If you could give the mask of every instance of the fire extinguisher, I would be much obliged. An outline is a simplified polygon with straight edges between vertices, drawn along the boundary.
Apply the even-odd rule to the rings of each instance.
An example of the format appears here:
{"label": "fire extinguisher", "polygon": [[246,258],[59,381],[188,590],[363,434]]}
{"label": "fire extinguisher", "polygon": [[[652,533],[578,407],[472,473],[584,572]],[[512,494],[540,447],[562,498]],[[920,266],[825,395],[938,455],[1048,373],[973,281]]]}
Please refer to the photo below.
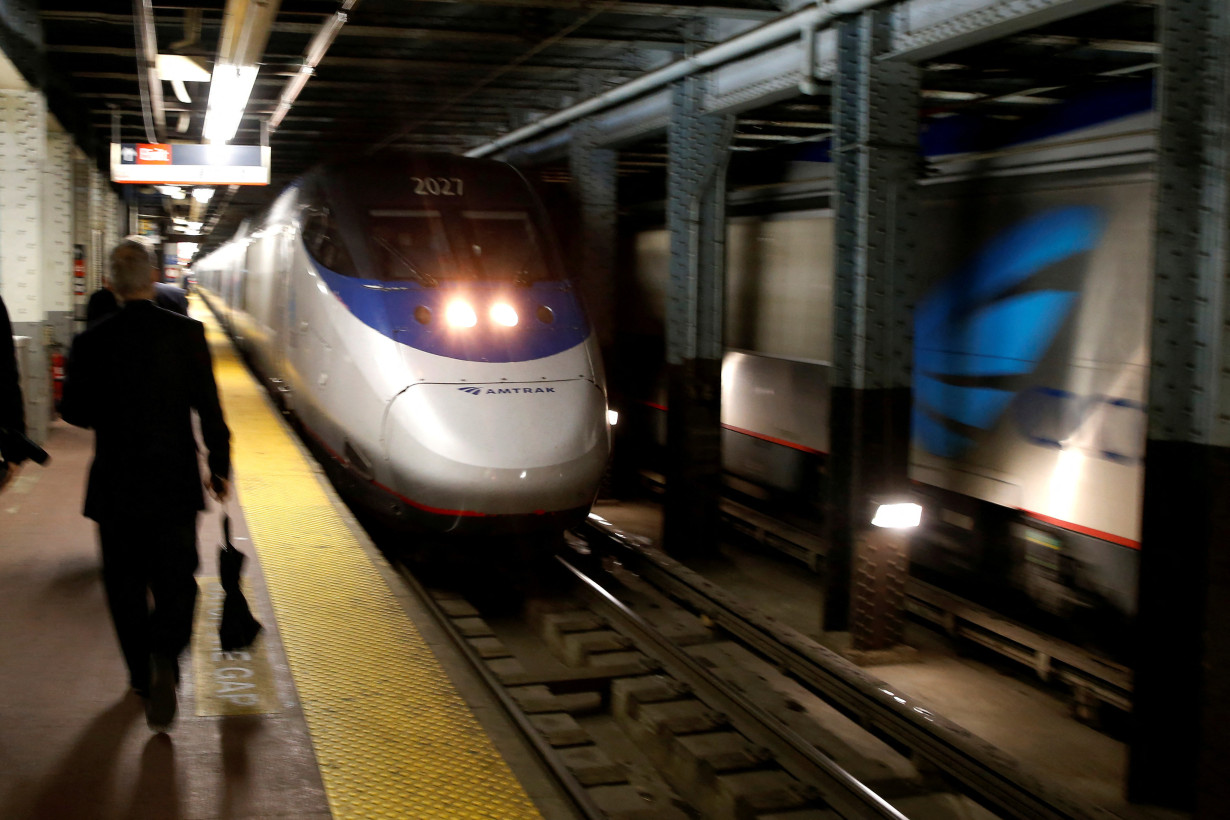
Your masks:
{"label": "fire extinguisher", "polygon": [[50,357],[54,407],[58,410],[62,399],[65,374],[66,357],[63,352],[63,348],[57,345],[52,348]]}

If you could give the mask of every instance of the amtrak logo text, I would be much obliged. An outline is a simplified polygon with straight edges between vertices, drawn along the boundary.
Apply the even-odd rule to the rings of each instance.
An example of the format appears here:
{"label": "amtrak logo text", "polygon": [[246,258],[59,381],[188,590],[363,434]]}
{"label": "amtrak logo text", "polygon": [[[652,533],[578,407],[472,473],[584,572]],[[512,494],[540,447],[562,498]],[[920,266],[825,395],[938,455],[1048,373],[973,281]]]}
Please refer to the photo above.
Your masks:
{"label": "amtrak logo text", "polygon": [[511,394],[552,393],[556,392],[554,387],[496,388],[462,387],[458,390],[474,395]]}

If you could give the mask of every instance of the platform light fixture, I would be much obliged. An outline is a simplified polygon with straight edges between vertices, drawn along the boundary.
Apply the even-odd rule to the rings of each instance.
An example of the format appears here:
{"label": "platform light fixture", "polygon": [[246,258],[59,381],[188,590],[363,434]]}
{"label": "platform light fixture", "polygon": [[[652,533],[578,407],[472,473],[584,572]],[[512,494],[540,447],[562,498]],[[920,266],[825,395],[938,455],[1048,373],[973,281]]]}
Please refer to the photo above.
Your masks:
{"label": "platform light fixture", "polygon": [[888,502],[878,504],[872,522],[873,526],[895,529],[905,529],[917,527],[921,521],[922,506],[912,502]]}
{"label": "platform light fixture", "polygon": [[213,70],[206,116],[203,129],[203,136],[207,141],[224,143],[235,137],[257,75],[258,67],[254,65],[236,65],[220,63]]}

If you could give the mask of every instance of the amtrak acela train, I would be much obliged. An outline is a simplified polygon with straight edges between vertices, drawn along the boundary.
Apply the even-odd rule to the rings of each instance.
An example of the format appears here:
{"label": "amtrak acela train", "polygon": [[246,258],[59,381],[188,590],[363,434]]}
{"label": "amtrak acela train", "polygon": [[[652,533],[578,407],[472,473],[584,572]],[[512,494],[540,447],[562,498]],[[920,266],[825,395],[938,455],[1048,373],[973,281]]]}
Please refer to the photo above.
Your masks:
{"label": "amtrak acela train", "polygon": [[605,382],[599,352],[580,300],[552,241],[546,217],[525,178],[505,163],[436,154],[415,154],[388,160],[317,166],[287,188],[265,212],[193,267],[199,288],[224,325],[315,447],[328,457],[343,490],[381,517],[422,530],[460,534],[535,533],[559,531],[583,519],[594,499],[611,450]]}

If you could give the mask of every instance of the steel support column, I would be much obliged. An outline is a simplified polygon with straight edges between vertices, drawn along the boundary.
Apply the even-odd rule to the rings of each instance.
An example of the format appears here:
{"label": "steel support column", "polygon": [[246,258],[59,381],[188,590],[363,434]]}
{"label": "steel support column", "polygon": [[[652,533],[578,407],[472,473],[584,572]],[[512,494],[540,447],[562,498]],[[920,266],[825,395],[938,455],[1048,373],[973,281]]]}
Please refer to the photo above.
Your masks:
{"label": "steel support column", "polygon": [[919,71],[916,66],[875,59],[886,48],[890,31],[887,14],[872,11],[838,23],[838,67],[834,82],[835,268],[830,470],[828,478],[828,519],[829,535],[823,627],[827,632],[850,629],[852,552],[857,535],[869,526],[871,497],[907,489],[910,344],[910,227],[915,219],[919,83]]}
{"label": "steel support column", "polygon": [[61,130],[48,131],[42,190],[42,227],[43,295],[46,320],[51,330],[52,342],[66,350],[74,334],[74,312],[72,235],[73,225],[72,166],[73,143],[71,135]]}
{"label": "steel support column", "polygon": [[82,152],[76,149],[73,156],[73,237],[74,291],[74,316],[78,323],[77,330],[84,329],[88,299],[97,286],[92,275],[93,263],[91,252],[91,227],[90,223],[92,191],[91,172],[92,161]]}
{"label": "steel support column", "polygon": [[703,77],[688,77],[675,87],[668,130],[667,223],[671,238],[666,337],[668,381],[667,459],[664,540],[667,551],[677,556],[715,548],[721,473],[720,435],[721,367],[722,362],[725,271],[725,212],[726,174],[734,118],[702,114]]}
{"label": "steel support column", "polygon": [[1230,552],[1230,339],[1227,283],[1230,266],[1230,8],[1223,0],[1164,0],[1160,19],[1161,47],[1155,255],[1148,439],[1146,448],[1139,605],[1136,642],[1134,719],[1127,788],[1131,800],[1194,809],[1198,818],[1222,817],[1230,800]]}
{"label": "steel support column", "polygon": [[50,390],[49,363],[44,336],[46,313],[42,280],[43,165],[46,153],[46,105],[39,91],[0,90],[0,287],[16,335],[30,337],[24,358],[24,375],[27,433],[38,443],[45,441],[50,414]]}
{"label": "steel support column", "polygon": [[603,352],[609,352],[613,337],[615,306],[614,260],[615,256],[617,188],[616,176],[617,154],[615,150],[598,147],[601,136],[594,120],[587,120],[574,128],[569,145],[569,167],[580,209],[579,252],[573,255],[580,263],[579,277],[581,289]]}

